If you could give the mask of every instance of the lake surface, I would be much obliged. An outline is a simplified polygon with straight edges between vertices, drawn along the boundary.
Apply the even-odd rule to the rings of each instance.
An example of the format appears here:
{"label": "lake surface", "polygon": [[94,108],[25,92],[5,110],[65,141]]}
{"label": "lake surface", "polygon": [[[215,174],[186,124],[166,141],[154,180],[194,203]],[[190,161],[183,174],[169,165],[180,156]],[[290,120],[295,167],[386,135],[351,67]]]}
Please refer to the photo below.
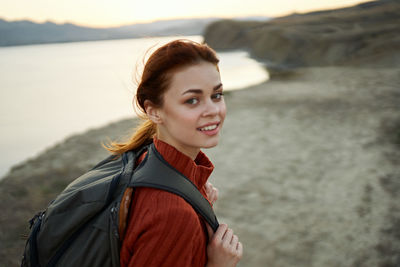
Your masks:
{"label": "lake surface", "polygon": [[[132,105],[132,101],[135,91],[135,77],[139,77],[146,57],[159,46],[178,38],[185,38],[202,42],[202,36],[185,36],[187,37],[168,37],[99,41],[8,47],[0,48],[0,146],[1,150],[0,169],[0,177],[6,174],[10,167],[38,153],[71,135],[115,121],[135,115]],[[245,51],[219,53],[221,78],[226,90],[233,90],[262,82],[268,79],[268,74],[258,62],[249,58]]]}

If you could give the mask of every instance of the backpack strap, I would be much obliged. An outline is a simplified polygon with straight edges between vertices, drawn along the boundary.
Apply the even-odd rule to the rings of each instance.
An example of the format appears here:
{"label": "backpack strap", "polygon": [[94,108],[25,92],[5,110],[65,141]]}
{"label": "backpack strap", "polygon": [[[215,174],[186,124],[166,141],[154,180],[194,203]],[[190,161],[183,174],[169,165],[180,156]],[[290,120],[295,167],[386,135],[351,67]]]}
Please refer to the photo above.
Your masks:
{"label": "backpack strap", "polygon": [[130,182],[129,186],[134,187],[150,187],[164,190],[180,196],[188,202],[194,209],[198,213],[207,221],[215,232],[219,226],[218,221],[209,202],[204,197],[190,180],[164,160],[160,153],[156,149],[153,143],[149,145],[148,151],[146,156],[136,169]]}

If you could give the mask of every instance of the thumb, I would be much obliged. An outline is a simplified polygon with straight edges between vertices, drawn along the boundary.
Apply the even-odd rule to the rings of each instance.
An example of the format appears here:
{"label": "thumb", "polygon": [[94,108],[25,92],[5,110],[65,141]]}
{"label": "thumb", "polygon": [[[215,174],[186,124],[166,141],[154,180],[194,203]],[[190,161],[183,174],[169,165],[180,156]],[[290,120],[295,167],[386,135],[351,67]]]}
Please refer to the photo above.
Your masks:
{"label": "thumb", "polygon": [[214,232],[211,226],[207,223],[206,222],[206,226],[208,234],[209,240],[211,240],[214,235]]}

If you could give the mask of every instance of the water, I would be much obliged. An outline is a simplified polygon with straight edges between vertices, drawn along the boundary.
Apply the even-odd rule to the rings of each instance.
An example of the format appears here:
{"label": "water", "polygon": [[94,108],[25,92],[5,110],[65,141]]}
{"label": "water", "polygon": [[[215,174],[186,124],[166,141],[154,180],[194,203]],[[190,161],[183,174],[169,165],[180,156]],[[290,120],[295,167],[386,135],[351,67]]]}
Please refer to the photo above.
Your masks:
{"label": "water", "polygon": [[[151,38],[39,45],[0,48],[0,146],[1,150],[0,169],[0,177],[6,173],[11,166],[33,156],[70,135],[77,133],[134,115],[132,100],[135,90],[135,78],[142,68],[144,58],[150,54],[145,52],[151,47],[150,52],[159,46],[178,37],[163,37],[161,38]],[[235,51],[227,53],[219,53],[221,77],[225,89],[232,90],[264,81],[268,79],[268,75],[259,63],[249,58],[246,52]],[[184,37],[196,41],[202,41],[202,36],[190,36]]]}

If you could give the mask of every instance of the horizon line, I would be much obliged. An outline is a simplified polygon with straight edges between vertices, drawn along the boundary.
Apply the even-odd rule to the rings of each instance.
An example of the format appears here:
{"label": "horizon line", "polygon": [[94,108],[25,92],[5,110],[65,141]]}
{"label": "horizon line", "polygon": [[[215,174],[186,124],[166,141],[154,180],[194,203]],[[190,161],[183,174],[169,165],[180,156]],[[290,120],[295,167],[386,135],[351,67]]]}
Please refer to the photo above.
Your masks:
{"label": "horizon line", "polygon": [[189,20],[204,19],[236,19],[255,18],[260,17],[258,18],[262,18],[269,19],[277,17],[262,15],[242,15],[240,16],[211,16],[187,17],[165,18],[140,21],[128,23],[130,22],[119,24],[101,25],[87,24],[64,20],[66,21],[58,21],[53,19],[39,20],[33,19],[28,17],[15,19],[10,19],[0,16],[0,20],[3,20],[10,23],[17,22],[26,21],[31,22],[37,24],[41,24],[52,23],[58,25],[62,25],[71,24],[77,26],[91,28],[116,28],[125,26],[145,24],[149,24],[157,22],[168,21]]}

